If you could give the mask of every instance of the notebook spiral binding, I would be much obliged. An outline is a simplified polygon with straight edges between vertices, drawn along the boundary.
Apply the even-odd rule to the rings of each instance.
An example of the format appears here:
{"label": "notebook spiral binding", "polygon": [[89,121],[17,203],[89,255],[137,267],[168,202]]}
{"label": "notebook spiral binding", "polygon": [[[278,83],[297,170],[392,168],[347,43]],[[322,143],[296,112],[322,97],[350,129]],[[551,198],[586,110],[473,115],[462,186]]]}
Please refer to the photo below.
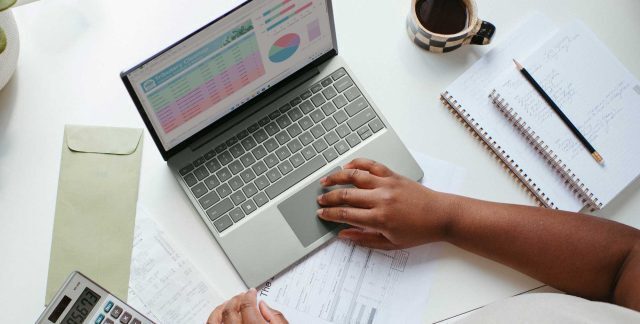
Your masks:
{"label": "notebook spiral binding", "polygon": [[471,133],[474,137],[478,138],[483,145],[493,154],[497,161],[501,163],[504,168],[539,205],[547,208],[558,209],[555,204],[536,184],[526,173],[502,148],[475,120],[447,91],[440,95],[441,102],[451,110],[458,119]]}
{"label": "notebook spiral binding", "polygon": [[488,95],[493,103],[500,111],[518,130],[535,149],[547,162],[559,176],[563,179],[565,183],[584,205],[592,211],[602,208],[603,205],[576,175],[562,160],[531,128],[509,105],[499,93],[495,89]]}

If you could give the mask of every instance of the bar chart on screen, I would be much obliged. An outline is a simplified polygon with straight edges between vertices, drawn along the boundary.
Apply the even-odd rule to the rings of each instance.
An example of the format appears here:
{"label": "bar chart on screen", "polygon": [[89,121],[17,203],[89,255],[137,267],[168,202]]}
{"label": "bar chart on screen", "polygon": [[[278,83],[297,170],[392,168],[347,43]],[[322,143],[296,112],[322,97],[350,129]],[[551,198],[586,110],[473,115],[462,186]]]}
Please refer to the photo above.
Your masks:
{"label": "bar chart on screen", "polygon": [[313,1],[303,0],[304,1],[284,0],[283,1],[265,10],[262,15],[266,29],[266,31],[271,32],[272,31],[277,34],[281,30],[287,29],[287,27],[300,21],[312,14],[313,10],[312,6],[314,5]]}
{"label": "bar chart on screen", "polygon": [[145,93],[165,133],[168,133],[230,96],[265,74],[265,69],[254,30],[254,26],[252,20],[248,20],[198,49],[188,56],[165,69],[140,84]]}

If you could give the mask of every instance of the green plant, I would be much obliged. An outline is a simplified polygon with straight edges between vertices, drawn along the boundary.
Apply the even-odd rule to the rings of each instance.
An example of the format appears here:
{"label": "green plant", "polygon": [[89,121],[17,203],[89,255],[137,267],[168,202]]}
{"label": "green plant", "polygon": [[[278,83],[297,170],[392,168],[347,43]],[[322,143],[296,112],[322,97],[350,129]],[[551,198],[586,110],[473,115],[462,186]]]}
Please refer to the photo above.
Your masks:
{"label": "green plant", "polygon": [[[2,54],[6,48],[7,44],[7,40],[6,35],[3,29],[1,27],[0,30],[0,54]],[[0,0],[0,12],[1,12],[9,8],[15,4],[17,0]]]}

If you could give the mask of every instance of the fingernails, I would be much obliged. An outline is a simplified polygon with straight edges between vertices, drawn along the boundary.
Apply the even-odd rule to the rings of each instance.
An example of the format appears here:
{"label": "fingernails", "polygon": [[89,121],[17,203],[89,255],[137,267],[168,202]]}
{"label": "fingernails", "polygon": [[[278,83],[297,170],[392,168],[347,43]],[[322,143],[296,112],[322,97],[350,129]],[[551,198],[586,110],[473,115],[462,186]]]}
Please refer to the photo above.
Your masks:
{"label": "fingernails", "polygon": [[317,202],[320,203],[322,203],[324,195],[319,195],[317,198]]}
{"label": "fingernails", "polygon": [[252,287],[249,291],[252,293],[254,293],[258,291],[256,289]]}
{"label": "fingernails", "polygon": [[320,183],[323,185],[326,185],[327,181],[327,177],[324,177],[320,179]]}
{"label": "fingernails", "polygon": [[316,212],[319,217],[323,217],[322,216],[324,210],[321,208],[322,209],[317,209],[317,210]]}

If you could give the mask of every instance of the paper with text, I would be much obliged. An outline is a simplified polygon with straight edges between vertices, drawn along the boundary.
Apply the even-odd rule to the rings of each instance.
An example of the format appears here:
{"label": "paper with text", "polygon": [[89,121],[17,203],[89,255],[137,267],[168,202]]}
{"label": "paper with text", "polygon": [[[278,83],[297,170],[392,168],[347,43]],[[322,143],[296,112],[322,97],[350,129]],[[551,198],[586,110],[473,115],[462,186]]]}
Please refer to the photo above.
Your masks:
{"label": "paper with text", "polygon": [[[265,300],[270,306],[281,311],[291,323],[422,323],[423,313],[427,303],[431,277],[435,264],[434,260],[438,250],[438,244],[431,244],[403,250],[389,251],[376,250],[358,246],[347,240],[338,239],[321,248],[284,272],[268,282],[259,289],[259,299]],[[466,170],[417,152],[411,152],[425,174],[422,184],[439,191],[454,192],[462,185]]]}

